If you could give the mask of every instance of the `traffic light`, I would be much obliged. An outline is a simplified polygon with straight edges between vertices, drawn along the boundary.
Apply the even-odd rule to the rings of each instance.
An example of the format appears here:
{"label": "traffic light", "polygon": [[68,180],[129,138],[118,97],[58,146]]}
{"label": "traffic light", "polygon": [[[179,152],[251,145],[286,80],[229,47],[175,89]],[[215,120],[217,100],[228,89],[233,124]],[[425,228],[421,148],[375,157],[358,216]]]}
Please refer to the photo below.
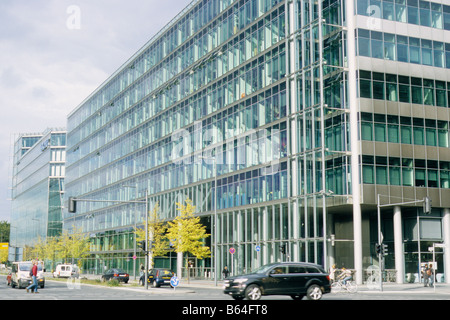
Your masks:
{"label": "traffic light", "polygon": [[381,245],[377,243],[375,246],[376,250],[376,254],[379,255],[381,254]]}
{"label": "traffic light", "polygon": [[68,212],[71,213],[76,213],[76,201],[74,197],[69,197],[69,205]]}
{"label": "traffic light", "polygon": [[146,242],[147,241],[143,240],[141,241],[140,241],[137,243],[139,248],[141,248],[139,249],[145,252],[146,250]]}
{"label": "traffic light", "polygon": [[432,208],[431,204],[432,202],[430,197],[425,197],[424,199],[423,206],[423,210],[425,214],[430,214],[431,212],[431,206]]}
{"label": "traffic light", "polygon": [[382,250],[381,252],[383,256],[387,256],[388,254],[388,248],[387,244],[382,244]]}

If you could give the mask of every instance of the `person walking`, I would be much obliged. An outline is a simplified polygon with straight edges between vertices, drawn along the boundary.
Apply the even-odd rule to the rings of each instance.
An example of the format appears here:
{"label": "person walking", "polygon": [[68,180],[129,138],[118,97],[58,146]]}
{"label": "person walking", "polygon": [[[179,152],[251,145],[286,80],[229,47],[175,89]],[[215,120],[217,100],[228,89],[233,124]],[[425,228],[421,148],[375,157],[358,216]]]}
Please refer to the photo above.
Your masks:
{"label": "person walking", "polygon": [[38,293],[37,271],[38,271],[37,261],[33,261],[32,266],[30,273],[30,274],[32,277],[32,284],[26,288],[27,293],[31,292],[30,291],[30,289],[32,294],[34,289],[34,293]]}
{"label": "person walking", "polygon": [[425,265],[422,271],[424,282],[424,287],[427,287],[429,283],[429,277],[430,279],[429,272],[428,264],[425,264]]}
{"label": "person walking", "polygon": [[335,283],[336,275],[336,270],[337,272],[336,266],[337,265],[333,264],[330,269],[329,272],[330,281],[333,283],[334,281]]}
{"label": "person walking", "polygon": [[426,273],[428,277],[428,282],[430,287],[433,287],[434,283],[434,273],[433,264],[431,263],[429,263],[429,266],[427,270],[426,269]]}
{"label": "person walking", "polygon": [[229,270],[228,270],[227,266],[225,266],[222,272],[223,276],[224,279],[228,278],[229,274]]}

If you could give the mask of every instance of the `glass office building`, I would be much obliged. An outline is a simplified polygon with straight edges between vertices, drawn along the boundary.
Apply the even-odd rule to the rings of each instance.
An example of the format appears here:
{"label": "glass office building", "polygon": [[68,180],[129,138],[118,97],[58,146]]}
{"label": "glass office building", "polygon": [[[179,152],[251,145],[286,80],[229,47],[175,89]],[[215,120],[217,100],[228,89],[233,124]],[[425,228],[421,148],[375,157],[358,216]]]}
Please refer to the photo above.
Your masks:
{"label": "glass office building", "polygon": [[[194,267],[211,277],[215,261],[220,271],[226,264],[235,275],[269,262],[292,260],[318,263],[327,268],[332,264],[355,269],[358,283],[365,280],[367,267],[379,264],[374,245],[378,242],[377,197],[385,206],[381,212],[381,228],[388,250],[385,267],[394,270],[397,281],[416,281],[420,263],[432,259],[427,248],[434,243],[450,243],[449,167],[448,130],[450,96],[448,26],[450,2],[398,1],[222,0],[199,0],[191,3],[68,116],[67,195],[88,200],[128,201],[143,200],[148,191],[150,209],[158,202],[162,218],[169,220],[177,216],[176,203],[191,198],[212,237],[206,243],[212,247],[213,258],[194,262]],[[105,266],[117,266],[131,271],[137,267],[133,257],[137,253],[132,230],[135,225],[143,225],[146,207],[140,203],[78,202],[76,214],[65,212],[65,228],[80,227],[91,236],[91,256],[86,264],[88,271],[101,272]],[[433,200],[432,214],[424,214],[420,202],[426,195]],[[437,252],[438,271],[441,275],[450,264],[441,252]],[[156,260],[160,264],[173,267],[175,257]]]}
{"label": "glass office building", "polygon": [[17,134],[14,143],[12,195],[11,227],[9,261],[22,261],[25,247],[32,247],[40,237],[43,241],[48,237],[60,236],[62,229],[62,217],[64,185],[66,133],[65,129],[53,128],[37,134]]}

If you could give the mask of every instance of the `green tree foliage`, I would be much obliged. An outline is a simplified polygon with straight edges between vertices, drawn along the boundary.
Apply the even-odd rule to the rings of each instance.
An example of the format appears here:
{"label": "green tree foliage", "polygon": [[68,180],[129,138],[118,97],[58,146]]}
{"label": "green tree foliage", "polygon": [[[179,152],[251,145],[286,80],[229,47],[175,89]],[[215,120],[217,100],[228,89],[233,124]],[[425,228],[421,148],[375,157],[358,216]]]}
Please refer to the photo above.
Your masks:
{"label": "green tree foliage", "polygon": [[210,248],[204,245],[204,240],[210,236],[210,235],[206,233],[206,227],[200,223],[200,218],[194,215],[195,209],[191,200],[187,199],[185,205],[177,202],[177,209],[180,214],[172,221],[168,223],[169,227],[168,228],[166,237],[170,240],[177,253],[189,253],[199,259],[210,257],[211,253]]}
{"label": "green tree foliage", "polygon": [[[151,253],[153,257],[164,256],[170,251],[169,246],[169,242],[165,236],[167,226],[164,222],[160,217],[160,209],[157,203],[149,215],[148,224],[148,240],[152,243],[153,247]],[[145,228],[135,228],[136,242],[142,241],[146,239],[145,234]],[[154,260],[151,258],[151,264],[154,265]]]}

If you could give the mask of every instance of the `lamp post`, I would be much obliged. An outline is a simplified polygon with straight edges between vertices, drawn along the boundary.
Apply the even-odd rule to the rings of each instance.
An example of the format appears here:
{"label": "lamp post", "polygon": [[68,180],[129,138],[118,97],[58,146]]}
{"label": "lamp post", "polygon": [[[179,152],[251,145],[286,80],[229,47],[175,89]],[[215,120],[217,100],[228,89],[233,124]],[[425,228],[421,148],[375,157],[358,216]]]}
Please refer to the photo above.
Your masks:
{"label": "lamp post", "polygon": [[217,235],[218,237],[217,222],[217,161],[215,157],[205,157],[201,156],[198,158],[206,160],[213,160],[214,162],[215,193],[214,198],[214,251],[214,283],[216,287],[218,283],[217,257],[217,251],[218,253],[217,244]]}

